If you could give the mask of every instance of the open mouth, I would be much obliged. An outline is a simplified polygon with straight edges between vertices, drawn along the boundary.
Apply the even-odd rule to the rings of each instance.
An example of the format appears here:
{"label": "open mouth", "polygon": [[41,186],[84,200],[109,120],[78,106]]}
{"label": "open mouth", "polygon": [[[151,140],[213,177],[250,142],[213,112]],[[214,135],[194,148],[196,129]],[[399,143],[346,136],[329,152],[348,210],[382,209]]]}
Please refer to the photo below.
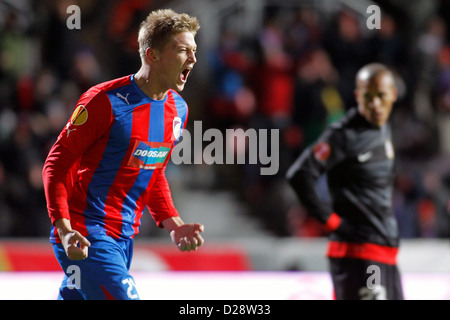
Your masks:
{"label": "open mouth", "polygon": [[192,69],[193,68],[187,68],[185,69],[181,72],[180,77],[181,81],[184,83],[186,82],[189,74]]}

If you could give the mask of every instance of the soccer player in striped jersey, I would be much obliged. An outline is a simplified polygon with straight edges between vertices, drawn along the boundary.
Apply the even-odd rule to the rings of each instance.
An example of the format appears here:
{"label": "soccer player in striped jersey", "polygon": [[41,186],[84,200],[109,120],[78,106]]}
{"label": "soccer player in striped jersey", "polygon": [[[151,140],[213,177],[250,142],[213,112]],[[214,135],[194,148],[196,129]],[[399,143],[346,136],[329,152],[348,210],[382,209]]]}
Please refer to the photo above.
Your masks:
{"label": "soccer player in striped jersey", "polygon": [[[165,172],[173,148],[185,127],[188,115],[188,105],[178,93],[183,90],[189,74],[196,62],[196,48],[195,35],[200,27],[197,18],[166,9],[151,12],[141,24],[138,37],[140,55],[142,64],[137,73],[99,84],[91,88],[81,96],[71,117],[48,154],[43,170],[43,177],[48,211],[52,225],[50,238],[57,259],[66,275],[60,288],[59,299],[139,299],[133,278],[129,272],[133,250],[133,240],[139,229],[141,216],[147,206],[158,227],[167,229],[172,240],[181,251],[196,250],[204,241],[201,235],[205,226],[197,223],[183,223],[174,205]],[[79,269],[79,278],[74,282],[74,266]]]}

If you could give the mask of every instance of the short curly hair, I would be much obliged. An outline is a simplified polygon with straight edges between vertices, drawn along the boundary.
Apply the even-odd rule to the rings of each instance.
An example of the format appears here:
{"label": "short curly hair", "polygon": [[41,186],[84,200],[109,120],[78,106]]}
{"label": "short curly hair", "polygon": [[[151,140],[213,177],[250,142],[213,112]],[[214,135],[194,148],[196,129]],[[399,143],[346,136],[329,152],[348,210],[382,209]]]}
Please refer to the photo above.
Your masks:
{"label": "short curly hair", "polygon": [[141,23],[138,38],[140,58],[145,58],[145,53],[148,48],[162,49],[167,43],[170,36],[183,32],[192,32],[195,36],[200,27],[199,22],[197,18],[184,13],[181,14],[177,13],[171,9],[160,9],[151,12],[143,22]]}

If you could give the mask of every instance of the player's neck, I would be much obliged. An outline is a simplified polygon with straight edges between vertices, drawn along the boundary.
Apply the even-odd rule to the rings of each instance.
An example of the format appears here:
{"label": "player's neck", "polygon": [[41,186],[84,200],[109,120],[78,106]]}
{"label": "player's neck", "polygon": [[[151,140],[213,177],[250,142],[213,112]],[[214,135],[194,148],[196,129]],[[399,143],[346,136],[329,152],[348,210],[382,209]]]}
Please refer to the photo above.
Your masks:
{"label": "player's neck", "polygon": [[140,69],[135,75],[134,78],[137,84],[143,92],[153,100],[163,100],[167,93],[168,89],[164,89],[159,86],[156,81],[153,80],[152,73],[149,66],[144,64]]}

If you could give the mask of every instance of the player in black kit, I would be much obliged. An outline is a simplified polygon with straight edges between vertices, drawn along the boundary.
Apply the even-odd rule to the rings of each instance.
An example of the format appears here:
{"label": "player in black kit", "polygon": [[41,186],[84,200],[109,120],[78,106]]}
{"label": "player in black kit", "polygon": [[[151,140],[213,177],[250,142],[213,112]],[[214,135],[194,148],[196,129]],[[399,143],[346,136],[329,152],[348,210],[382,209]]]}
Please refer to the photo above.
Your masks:
{"label": "player in black kit", "polygon": [[[286,177],[299,199],[309,214],[318,219],[329,234],[327,254],[334,290],[335,300],[375,299],[403,300],[403,293],[400,275],[396,261],[399,243],[398,229],[391,205],[394,177],[394,151],[391,139],[391,131],[388,120],[397,97],[397,93],[394,76],[386,66],[378,63],[371,63],[361,68],[356,75],[355,97],[358,107],[349,109],[345,116],[329,126],[315,143],[304,151],[289,169]],[[322,174],[326,174],[331,200],[331,205],[321,200],[316,190],[316,181]]]}

